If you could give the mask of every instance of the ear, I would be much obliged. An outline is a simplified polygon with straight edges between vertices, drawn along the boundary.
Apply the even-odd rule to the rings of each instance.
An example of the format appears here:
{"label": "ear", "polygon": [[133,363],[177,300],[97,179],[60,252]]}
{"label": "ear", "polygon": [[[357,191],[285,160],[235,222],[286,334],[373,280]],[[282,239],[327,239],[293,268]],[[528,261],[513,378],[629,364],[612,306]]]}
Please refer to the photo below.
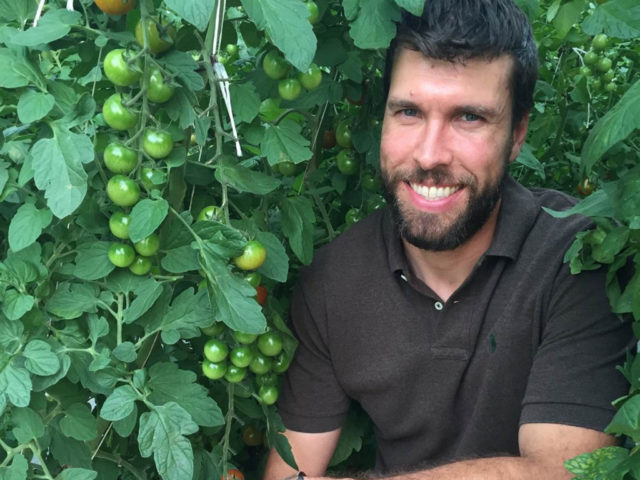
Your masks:
{"label": "ear", "polygon": [[508,161],[512,162],[516,159],[520,152],[525,141],[528,129],[529,117],[529,111],[527,111],[519,122],[514,128],[512,134],[512,147],[510,156]]}

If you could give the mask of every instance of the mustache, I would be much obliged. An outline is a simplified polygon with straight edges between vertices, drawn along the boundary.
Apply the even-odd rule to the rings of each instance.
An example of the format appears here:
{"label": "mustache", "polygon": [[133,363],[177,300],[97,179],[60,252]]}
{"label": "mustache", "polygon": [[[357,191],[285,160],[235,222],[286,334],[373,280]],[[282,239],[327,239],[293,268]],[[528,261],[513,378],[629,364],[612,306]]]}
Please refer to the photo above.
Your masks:
{"label": "mustache", "polygon": [[389,179],[392,183],[404,182],[402,181],[417,183],[431,183],[437,185],[458,185],[465,186],[473,183],[473,178],[470,176],[465,176],[461,177],[452,175],[448,168],[439,166],[428,170],[418,168],[411,171],[394,172]]}

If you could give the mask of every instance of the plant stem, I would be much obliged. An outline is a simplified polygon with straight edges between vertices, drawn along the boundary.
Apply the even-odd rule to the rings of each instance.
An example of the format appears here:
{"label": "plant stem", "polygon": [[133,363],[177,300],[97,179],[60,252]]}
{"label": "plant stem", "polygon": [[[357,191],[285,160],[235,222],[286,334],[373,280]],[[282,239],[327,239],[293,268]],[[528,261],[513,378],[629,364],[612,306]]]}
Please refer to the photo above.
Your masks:
{"label": "plant stem", "polygon": [[121,456],[106,452],[96,452],[95,457],[101,458],[115,463],[119,466],[123,467],[131,473],[136,479],[141,480],[145,480],[146,478],[136,467],[122,458]]}
{"label": "plant stem", "polygon": [[232,383],[227,383],[228,399],[228,403],[227,412],[225,418],[225,430],[223,439],[222,458],[222,463],[221,463],[224,480],[227,480],[227,462],[229,450],[229,445],[231,428],[234,416],[234,389],[235,385]]}

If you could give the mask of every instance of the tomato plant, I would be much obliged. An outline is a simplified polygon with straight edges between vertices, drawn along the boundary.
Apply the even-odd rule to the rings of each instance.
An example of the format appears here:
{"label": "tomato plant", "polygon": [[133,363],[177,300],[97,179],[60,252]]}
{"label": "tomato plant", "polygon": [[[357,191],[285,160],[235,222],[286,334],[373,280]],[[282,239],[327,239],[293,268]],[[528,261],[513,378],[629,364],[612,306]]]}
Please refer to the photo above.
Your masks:
{"label": "tomato plant", "polygon": [[204,375],[209,379],[216,380],[220,379],[224,377],[227,370],[227,364],[223,362],[218,362],[218,363],[205,360],[202,364],[202,370]]}
{"label": "tomato plant", "polygon": [[128,86],[137,82],[141,74],[139,65],[129,65],[131,55],[127,53],[124,49],[113,49],[105,57],[103,68],[106,76],[112,83],[118,86]]}
{"label": "tomato plant", "polygon": [[281,352],[283,347],[283,343],[281,335],[278,332],[272,331],[263,334],[258,337],[257,342],[257,346],[259,351],[264,355],[271,357],[275,357]]}
{"label": "tomato plant", "polygon": [[132,206],[138,202],[140,194],[139,186],[131,179],[122,175],[115,175],[107,182],[106,191],[109,198],[114,204],[123,207],[127,207]]}
{"label": "tomato plant", "polygon": [[110,246],[108,250],[108,257],[111,262],[115,266],[124,268],[125,267],[129,267],[134,261],[135,257],[135,253],[133,248],[129,245],[117,242],[113,242]]}
{"label": "tomato plant", "polygon": [[349,149],[342,149],[337,156],[337,166],[340,172],[346,175],[352,175],[356,174],[359,170],[360,166],[359,162],[353,150]]}
{"label": "tomato plant", "polygon": [[127,130],[135,126],[138,121],[138,115],[122,104],[122,96],[118,93],[113,93],[104,103],[102,111],[105,122],[112,128],[116,130]]}
{"label": "tomato plant", "polygon": [[142,256],[136,256],[133,262],[129,265],[129,269],[133,274],[141,276],[141,275],[145,275],[150,272],[152,267],[152,263],[150,259],[146,257]]}
{"label": "tomato plant", "polygon": [[351,129],[349,123],[344,120],[337,124],[335,133],[336,139],[337,144],[346,149],[353,147]]}
{"label": "tomato plant", "polygon": [[278,82],[278,92],[281,98],[285,100],[295,100],[299,96],[302,91],[302,86],[299,80],[292,78],[283,79]]}
{"label": "tomato plant", "polygon": [[116,211],[118,212],[113,213],[109,219],[109,228],[112,234],[116,237],[120,239],[129,239],[129,232],[130,216],[121,211]]}
{"label": "tomato plant", "polygon": [[114,142],[107,145],[104,151],[104,162],[107,169],[113,173],[120,174],[127,174],[133,171],[137,165],[137,155],[135,151],[130,149],[119,143]]}
{"label": "tomato plant", "polygon": [[243,270],[254,270],[259,268],[265,262],[267,255],[266,249],[258,240],[251,240],[245,246],[242,255],[234,258],[234,262],[239,269]]}
{"label": "tomato plant", "polygon": [[322,72],[318,66],[313,63],[306,71],[302,72],[298,75],[299,80],[303,87],[307,90],[313,90],[321,84],[322,80]]}
{"label": "tomato plant", "polygon": [[173,140],[170,134],[164,131],[151,128],[145,130],[143,137],[143,149],[146,154],[155,159],[161,159],[168,156],[171,152],[173,148]]}
{"label": "tomato plant", "polygon": [[160,244],[160,240],[157,234],[152,234],[135,243],[134,246],[135,250],[141,255],[146,256],[150,256],[155,255],[158,251]]}

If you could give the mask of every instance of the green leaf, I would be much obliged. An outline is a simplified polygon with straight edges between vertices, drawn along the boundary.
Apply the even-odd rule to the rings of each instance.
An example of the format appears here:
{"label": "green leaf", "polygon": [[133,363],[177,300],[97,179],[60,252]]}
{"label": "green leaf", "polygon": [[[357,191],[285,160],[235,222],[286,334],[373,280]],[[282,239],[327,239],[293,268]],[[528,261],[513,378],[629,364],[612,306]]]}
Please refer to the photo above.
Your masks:
{"label": "green leaf", "polygon": [[582,24],[584,32],[590,35],[595,35],[602,32],[612,37],[623,39],[633,39],[640,36],[640,4],[635,0],[611,0],[609,2],[599,5],[587,19]]}
{"label": "green leaf", "polygon": [[628,171],[617,181],[604,184],[602,188],[611,200],[613,207],[613,214],[619,220],[631,223],[637,216],[640,209],[640,166],[637,166]]}
{"label": "green leaf", "polygon": [[130,414],[126,417],[113,423],[114,427],[116,431],[121,437],[126,438],[130,436],[134,429],[136,425],[138,418],[138,408],[134,402],[134,407]]}
{"label": "green leaf", "polygon": [[31,85],[42,85],[41,73],[33,66],[29,60],[25,58],[24,53],[19,53],[9,49],[4,48],[0,48],[0,64],[5,65],[9,65],[12,67],[0,69],[0,87],[9,88],[16,88]]}
{"label": "green leaf", "polygon": [[138,393],[129,385],[125,385],[117,388],[107,397],[100,411],[100,416],[107,421],[115,421],[120,420],[126,417],[131,413],[138,398]]}
{"label": "green leaf", "polygon": [[10,402],[17,407],[26,407],[30,401],[30,393],[32,389],[32,383],[28,371],[24,368],[14,366],[11,364],[6,366],[4,370],[0,374],[0,395],[5,394]]}
{"label": "green leaf", "polygon": [[17,2],[14,0],[0,0],[0,18],[8,22],[17,21],[22,24],[28,19],[32,18],[36,10],[36,5],[28,2]]}
{"label": "green leaf", "polygon": [[8,289],[4,294],[2,304],[2,311],[9,320],[18,320],[33,307],[35,300],[33,296],[19,292],[14,289]]}
{"label": "green leaf", "polygon": [[13,458],[10,466],[6,467],[0,467],[0,480],[27,480],[28,463],[25,457],[20,454],[16,454]]}
{"label": "green leaf", "polygon": [[184,409],[174,402],[170,402],[164,405],[155,407],[151,412],[143,413],[140,418],[138,441],[140,452],[143,457],[148,457],[153,453],[155,463],[159,474],[165,480],[183,480],[187,478],[192,478],[193,470],[193,453],[191,444],[185,436],[196,432],[199,428]]}
{"label": "green leaf", "polygon": [[581,18],[584,7],[584,0],[573,0],[573,1],[563,4],[559,9],[552,23],[555,28],[555,36],[560,39],[564,39],[572,28],[574,24],[579,23]]}
{"label": "green leaf", "polygon": [[256,235],[257,240],[261,242],[265,247],[268,253],[265,262],[260,268],[258,272],[264,276],[280,282],[286,282],[289,268],[289,259],[285,249],[281,241],[274,235],[268,232],[259,231]]}
{"label": "green leaf", "polygon": [[9,321],[8,319],[0,317],[0,345],[2,351],[16,351],[20,346],[24,330],[24,326],[21,322]]}
{"label": "green leaf", "polygon": [[135,288],[133,292],[136,296],[136,297],[131,304],[124,312],[123,320],[125,324],[132,323],[149,310],[160,296],[163,290],[162,285],[152,278],[149,278]]}
{"label": "green leaf", "polygon": [[99,317],[96,315],[89,315],[87,323],[89,330],[89,335],[92,345],[95,345],[98,339],[105,336],[109,333],[109,325],[107,321],[104,317]]}
{"label": "green leaf", "polygon": [[95,313],[98,299],[98,288],[94,285],[83,283],[84,284],[63,282],[58,285],[55,292],[49,299],[46,304],[46,309],[51,313],[63,319],[74,319],[86,312]]}
{"label": "green leaf", "polygon": [[88,441],[96,438],[98,434],[96,418],[92,414],[87,404],[76,403],[69,406],[66,410],[64,416],[60,421],[60,427],[62,432],[65,436],[73,438],[80,441]]}
{"label": "green leaf", "polygon": [[41,17],[37,27],[32,27],[15,35],[12,39],[12,43],[23,46],[32,47],[42,44],[46,44],[59,39],[67,35],[71,29],[71,25],[78,24],[81,19],[81,13],[64,9],[51,10]]}
{"label": "green leaf", "polygon": [[212,300],[211,305],[216,309],[215,314],[216,320],[224,323],[234,330],[250,333],[264,333],[266,326],[266,320],[259,305],[255,300],[255,290],[249,283],[233,274],[228,270],[227,263],[206,246],[201,251],[201,262],[207,278]]}
{"label": "green leaf", "polygon": [[206,29],[214,9],[215,0],[165,0],[166,7],[172,10],[185,20],[193,25],[203,33]]}
{"label": "green leaf", "polygon": [[201,91],[204,87],[204,80],[198,72],[199,65],[188,53],[174,49],[161,57],[158,62],[168,70],[190,90],[194,92]]}
{"label": "green leaf", "polygon": [[305,71],[311,63],[315,54],[317,43],[311,24],[308,20],[309,12],[304,3],[297,0],[241,0],[244,7],[251,21],[261,30],[266,30],[273,44],[283,52],[287,61],[300,71]]}
{"label": "green leaf", "polygon": [[608,232],[602,243],[593,246],[592,251],[592,255],[595,260],[600,263],[609,264],[615,260],[617,254],[624,248],[629,237],[630,231],[627,227],[621,226],[614,229]]}
{"label": "green leaf", "polygon": [[73,133],[69,131],[54,129],[54,138],[38,140],[31,149],[31,155],[33,159],[34,180],[38,189],[44,190],[48,206],[56,217],[63,218],[76,210],[84,198],[87,190],[87,176],[82,164],[93,161],[94,155],[93,144],[87,135]]}
{"label": "green leaf", "polygon": [[624,469],[622,463],[629,457],[629,451],[622,447],[613,446],[598,449],[592,452],[583,454],[565,461],[564,466],[570,472],[577,475],[576,479],[583,480],[622,480],[629,468]]}
{"label": "green leaf", "polygon": [[640,109],[640,81],[637,81],[624,95],[610,111],[595,124],[583,146],[582,153],[582,162],[588,172],[595,164],[612,146],[628,137],[632,132],[640,127],[640,118],[637,114]]}
{"label": "green leaf", "polygon": [[286,119],[278,125],[269,125],[266,129],[263,139],[261,143],[261,148],[269,163],[272,166],[284,161],[290,161],[297,163],[310,159],[313,154],[309,148],[310,142],[303,136],[300,133],[302,126],[291,120]]}
{"label": "green leaf", "polygon": [[360,8],[356,18],[351,24],[350,29],[350,34],[353,39],[356,46],[363,49],[375,49],[388,47],[392,39],[396,33],[396,28],[395,23],[401,19],[401,13],[399,8],[390,0],[368,0],[360,2]]}
{"label": "green leaf", "polygon": [[54,375],[60,369],[60,363],[56,354],[51,350],[51,346],[47,343],[41,340],[36,339],[29,342],[23,351],[23,355],[26,359],[25,366],[32,374],[43,376]]}
{"label": "green leaf", "polygon": [[216,164],[215,177],[220,183],[230,186],[240,192],[247,192],[262,195],[269,193],[277,188],[280,184],[279,180],[263,173],[254,171],[235,162],[229,158],[223,158]]}
{"label": "green leaf", "polygon": [[11,422],[16,426],[13,429],[13,433],[19,443],[25,444],[32,440],[37,440],[45,434],[45,427],[41,417],[34,410],[24,407],[26,408],[17,408],[13,410]]}
{"label": "green leaf", "polygon": [[137,242],[154,233],[167,216],[169,206],[166,200],[161,198],[157,200],[145,199],[138,202],[133,208],[130,215],[129,235],[131,242]]}
{"label": "green leaf", "polygon": [[54,480],[94,480],[98,475],[96,471],[86,469],[76,468],[69,468],[62,471]]}
{"label": "green leaf", "polygon": [[544,167],[541,162],[537,159],[533,153],[531,146],[527,143],[525,143],[518,156],[515,161],[515,162],[525,166],[531,169],[537,173],[544,181],[545,178],[545,172]]}
{"label": "green leaf", "polygon": [[27,247],[36,241],[41,234],[43,229],[47,227],[51,222],[53,217],[51,212],[47,209],[38,210],[32,203],[23,203],[13,217],[9,226],[8,236],[10,248],[15,252]]}
{"label": "green leaf", "polygon": [[282,213],[282,232],[288,239],[291,248],[300,261],[304,264],[310,264],[313,254],[313,238],[315,219],[313,208],[311,201],[305,197],[290,197],[284,199],[280,202],[280,206]]}
{"label": "green leaf", "polygon": [[137,357],[137,353],[134,344],[128,341],[125,341],[112,350],[112,354],[115,358],[121,361],[128,363],[135,361]]}
{"label": "green leaf", "polygon": [[111,242],[96,241],[92,241],[78,245],[76,249],[77,253],[75,261],[76,265],[73,273],[77,278],[90,281],[97,280],[106,276],[114,270],[115,266],[109,259],[107,255]]}
{"label": "green leaf", "polygon": [[275,448],[282,459],[290,466],[296,470],[299,470],[292,453],[291,447],[286,437],[283,433],[285,430],[283,423],[275,408],[271,407],[264,408],[264,412],[267,422],[267,435],[268,443]]}
{"label": "green leaf", "polygon": [[132,292],[138,288],[142,284],[144,283],[149,279],[144,277],[135,275],[127,270],[122,269],[118,269],[109,276],[106,283],[107,288],[114,293],[123,293]]}
{"label": "green leaf", "polygon": [[612,211],[612,205],[609,197],[604,190],[598,190],[589,196],[583,199],[577,204],[571,208],[563,211],[556,211],[546,207],[542,207],[544,211],[555,218],[565,218],[575,214],[580,214],[588,216],[610,216]]}
{"label": "green leaf", "polygon": [[81,442],[63,435],[58,428],[50,428],[49,430],[51,437],[51,444],[50,451],[57,462],[61,465],[72,465],[78,468],[91,468],[92,464],[91,457],[92,452],[90,452],[85,442]]}
{"label": "green leaf", "polygon": [[187,411],[198,425],[211,427],[223,425],[225,421],[222,413],[216,402],[208,394],[208,389],[197,383],[197,376],[193,371],[181,370],[173,363],[156,363],[149,369],[149,380],[146,386],[153,392],[148,396],[149,400],[155,404],[164,404],[170,402],[175,402]]}
{"label": "green leaf", "polygon": [[165,256],[161,259],[161,264],[164,269],[171,273],[183,273],[189,271],[194,271],[200,268],[197,251],[190,246],[183,246],[167,251]]}
{"label": "green leaf", "polygon": [[416,16],[421,16],[424,6],[424,0],[394,0],[397,5],[402,8],[408,11],[412,14]]}
{"label": "green leaf", "polygon": [[18,102],[17,111],[19,120],[25,124],[39,120],[46,116],[51,110],[55,104],[55,100],[53,96],[47,93],[32,91],[34,90],[29,90],[21,96]]}
{"label": "green leaf", "polygon": [[334,466],[344,461],[355,452],[359,452],[362,447],[362,438],[368,433],[366,430],[368,423],[359,412],[352,407],[349,411],[341,431],[338,443],[336,447],[330,462],[330,466]]}
{"label": "green leaf", "polygon": [[233,84],[230,86],[231,102],[236,123],[251,123],[259,113],[259,109],[261,102],[260,96],[257,93],[254,85],[250,81],[242,84]]}
{"label": "green leaf", "polygon": [[[193,288],[187,288],[178,295],[172,302],[169,308],[165,310],[163,315],[154,319],[147,324],[145,328],[148,332],[150,331],[175,332],[179,334],[176,340],[180,338],[192,338],[200,335],[200,328],[211,324],[211,320],[212,313],[206,290],[202,290],[194,294]],[[176,334],[172,334],[174,339]]]}
{"label": "green leaf", "polygon": [[523,10],[531,22],[535,21],[539,8],[539,0],[515,0],[515,3],[519,6],[521,10]]}

